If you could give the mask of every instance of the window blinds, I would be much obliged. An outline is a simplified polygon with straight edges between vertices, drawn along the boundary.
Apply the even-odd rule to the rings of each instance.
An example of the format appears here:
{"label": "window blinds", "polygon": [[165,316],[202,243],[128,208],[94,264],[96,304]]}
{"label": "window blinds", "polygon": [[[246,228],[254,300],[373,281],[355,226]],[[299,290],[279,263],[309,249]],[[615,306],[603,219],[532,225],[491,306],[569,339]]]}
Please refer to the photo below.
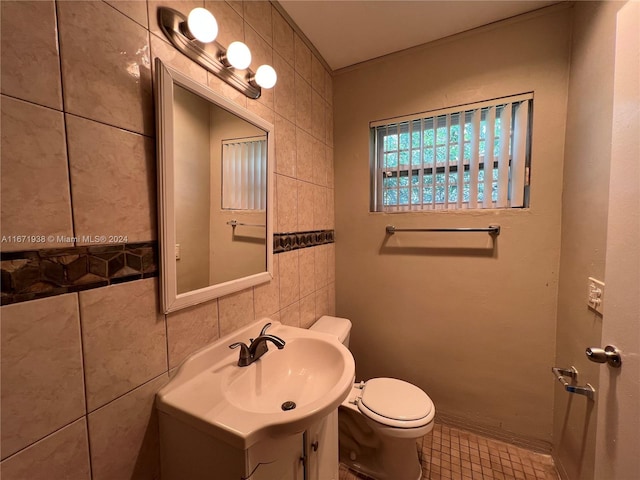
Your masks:
{"label": "window blinds", "polygon": [[533,94],[525,94],[432,112],[372,123],[374,147],[374,187],[375,197],[372,203],[375,211],[402,211],[434,209],[493,208],[510,208],[527,206],[526,177],[529,164],[529,136]]}
{"label": "window blinds", "polygon": [[264,210],[266,206],[266,184],[267,174],[266,167],[267,145],[264,137],[255,137],[222,141],[222,163],[223,167],[222,178],[222,208],[238,210]]}

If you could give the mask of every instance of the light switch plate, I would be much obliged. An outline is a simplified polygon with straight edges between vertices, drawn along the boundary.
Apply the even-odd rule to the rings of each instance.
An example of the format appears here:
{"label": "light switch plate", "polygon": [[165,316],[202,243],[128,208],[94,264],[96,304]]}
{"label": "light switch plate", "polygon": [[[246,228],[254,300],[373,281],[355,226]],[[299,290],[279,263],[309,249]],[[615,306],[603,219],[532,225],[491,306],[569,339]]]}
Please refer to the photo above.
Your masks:
{"label": "light switch plate", "polygon": [[176,244],[175,247],[175,256],[176,260],[180,260],[181,253],[180,250],[180,244]]}
{"label": "light switch plate", "polygon": [[605,283],[592,277],[588,277],[588,282],[587,303],[590,308],[602,314],[603,308],[605,287]]}

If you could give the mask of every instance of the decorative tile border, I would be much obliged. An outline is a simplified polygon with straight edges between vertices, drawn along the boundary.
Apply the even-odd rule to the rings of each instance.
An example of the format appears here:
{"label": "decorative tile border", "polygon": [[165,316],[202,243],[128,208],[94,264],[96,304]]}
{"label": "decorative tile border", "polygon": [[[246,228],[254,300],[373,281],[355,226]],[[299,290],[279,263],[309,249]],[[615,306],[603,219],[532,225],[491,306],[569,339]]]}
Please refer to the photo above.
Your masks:
{"label": "decorative tile border", "polygon": [[[0,252],[0,294],[1,304],[5,305],[111,285],[146,278],[158,276],[158,242],[73,247],[58,249],[48,249],[13,252]],[[286,233],[274,233],[274,253],[280,253],[334,242],[334,230]]]}
{"label": "decorative tile border", "polygon": [[4,305],[84,290],[151,277],[158,276],[158,242],[143,243],[76,247],[0,253],[1,283],[1,304]]}
{"label": "decorative tile border", "polygon": [[298,249],[311,247],[329,243],[334,243],[335,230],[320,230],[318,231],[286,233],[274,233],[274,253],[280,253]]}

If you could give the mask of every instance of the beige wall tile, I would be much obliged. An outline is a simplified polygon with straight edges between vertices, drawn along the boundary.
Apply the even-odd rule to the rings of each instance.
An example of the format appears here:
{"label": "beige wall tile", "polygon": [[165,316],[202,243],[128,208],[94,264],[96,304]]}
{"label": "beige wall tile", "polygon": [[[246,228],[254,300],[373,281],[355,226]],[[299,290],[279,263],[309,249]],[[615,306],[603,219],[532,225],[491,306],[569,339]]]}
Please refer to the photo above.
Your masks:
{"label": "beige wall tile", "polygon": [[191,60],[162,38],[155,35],[150,35],[150,42],[152,58],[158,57],[166,64],[178,70],[200,84],[207,84],[208,78],[207,71],[202,67]]}
{"label": "beige wall tile", "polygon": [[53,1],[26,1],[4,1],[0,2],[1,14],[0,42],[1,54],[1,74],[0,87],[2,93],[60,110],[62,109],[62,101],[60,71],[55,13],[55,5]]}
{"label": "beige wall tile", "polygon": [[210,88],[221,95],[231,100],[235,103],[242,107],[247,108],[248,100],[245,95],[228,84],[212,73],[208,72],[207,75],[207,81],[209,88]]}
{"label": "beige wall tile", "polygon": [[320,230],[329,228],[327,204],[327,188],[319,186],[314,186],[314,230]]}
{"label": "beige wall tile", "polygon": [[327,147],[325,150],[325,164],[327,171],[327,187],[333,189],[334,185],[333,176],[334,167],[333,169],[333,148]]}
{"label": "beige wall tile", "polygon": [[[266,102],[262,103],[259,101],[252,101],[247,103],[247,109],[252,112],[259,116],[264,120],[272,124],[272,126],[275,122],[275,118],[276,114],[273,110],[266,106]],[[263,94],[260,98],[264,98],[264,93],[269,91],[262,89]]]}
{"label": "beige wall tile", "polygon": [[314,141],[313,137],[300,128],[296,128],[296,148],[297,152],[296,157],[296,177],[301,180],[309,182],[313,182],[314,178],[314,168],[313,164],[314,156]]}
{"label": "beige wall tile", "polygon": [[297,221],[297,183],[295,179],[276,174],[277,194],[277,209],[278,223],[276,229],[277,232],[294,232],[298,230]]}
{"label": "beige wall tile", "polygon": [[316,256],[314,251],[319,247],[314,247],[310,248],[299,249],[299,264],[300,286],[300,296],[304,297],[314,292],[316,287],[315,285],[316,281],[315,276],[315,260]]}
{"label": "beige wall tile", "polygon": [[4,236],[21,235],[41,235],[35,242],[3,242],[2,251],[14,251],[38,248],[50,248],[72,246],[71,242],[64,242],[48,236],[73,236],[64,125],[62,114],[53,110],[3,96],[1,104],[1,139],[2,161],[0,165],[2,198],[1,209],[2,232]]}
{"label": "beige wall tile", "polygon": [[299,300],[300,296],[299,261],[299,250],[295,250],[279,254],[280,280],[280,303],[281,309]]}
{"label": "beige wall tile", "polygon": [[314,196],[313,185],[307,182],[297,180],[298,200],[298,231],[309,231],[313,230],[314,224],[313,212]]}
{"label": "beige wall tile", "polygon": [[241,0],[227,0],[227,3],[240,15],[244,17],[243,1]]}
{"label": "beige wall tile", "polygon": [[148,29],[148,19],[146,2],[138,0],[105,0],[108,4],[144,27]]}
{"label": "beige wall tile", "polygon": [[66,115],[69,147],[69,159],[73,197],[73,211],[77,235],[121,235],[126,236],[129,243],[156,239],[156,209],[155,204],[156,190],[154,149],[153,140],[143,136],[74,116]]}
{"label": "beige wall tile", "polygon": [[243,2],[244,16],[245,21],[255,29],[264,39],[271,46],[273,42],[272,27],[272,8],[269,1],[253,0]]}
{"label": "beige wall tile", "polygon": [[82,418],[23,450],[0,464],[0,475],[5,480],[91,480],[86,419]]}
{"label": "beige wall tile", "polygon": [[309,328],[317,319],[315,311],[315,292],[303,297],[300,301],[300,328]]}
{"label": "beige wall tile", "polygon": [[[258,33],[249,25],[245,25],[245,42],[250,49],[252,56],[250,68],[255,73],[260,65],[268,65],[273,66],[273,48],[264,40],[262,36]],[[274,89],[263,89],[261,91],[261,96],[255,101],[249,102],[249,105],[254,104],[262,104],[273,110],[274,108]]]}
{"label": "beige wall tile", "polygon": [[312,75],[311,84],[313,89],[320,94],[321,98],[324,99],[325,97],[326,83],[325,71],[324,67],[316,56],[312,53],[311,59]]}
{"label": "beige wall tile", "polygon": [[316,317],[319,318],[324,315],[330,315],[331,310],[330,305],[329,292],[329,288],[326,286],[319,289],[315,292]]}
{"label": "beige wall tile", "polygon": [[312,80],[311,52],[300,36],[294,33],[295,66],[296,72],[310,84]]}
{"label": "beige wall tile", "polygon": [[280,310],[279,289],[279,255],[273,255],[273,278],[270,282],[254,287],[254,306],[255,318],[258,319],[266,316],[269,317]]}
{"label": "beige wall tile", "polygon": [[325,71],[325,100],[330,104],[328,105],[333,105],[333,79],[332,75],[328,72]]}
{"label": "beige wall tile", "polygon": [[223,336],[228,334],[251,322],[255,319],[254,306],[254,300],[253,295],[255,289],[251,288],[246,290],[223,297],[218,300],[219,306],[219,315],[220,335]]}
{"label": "beige wall tile", "polygon": [[328,245],[321,245],[313,248],[315,256],[315,287],[317,290],[321,288],[326,286],[328,282],[328,270],[329,266],[328,253]]}
{"label": "beige wall tile", "polygon": [[333,146],[334,142],[334,133],[333,110],[331,104],[326,104],[325,127],[325,141],[328,146]]}
{"label": "beige wall tile", "polygon": [[278,77],[277,82],[274,88],[274,105],[276,113],[295,123],[296,104],[295,106],[295,76],[294,69],[278,54],[274,52],[273,59],[273,66],[277,73]]}
{"label": "beige wall tile", "polygon": [[167,383],[169,376],[165,373],[90,414],[88,420],[93,480],[145,479],[159,479],[159,437],[157,412],[154,406],[155,393]]}
{"label": "beige wall tile", "polygon": [[275,144],[276,166],[276,172],[285,175],[292,177],[296,177],[296,128],[294,124],[280,115],[276,115],[275,120]]}
{"label": "beige wall tile", "polygon": [[331,229],[335,229],[335,202],[334,189],[327,189],[327,208],[326,227],[324,228]]}
{"label": "beige wall tile", "polygon": [[67,294],[49,298],[5,306],[1,310],[1,361],[2,365],[1,390],[1,454],[4,459],[10,455],[84,415],[85,409],[82,359],[77,294]]}
{"label": "beige wall tile", "polygon": [[218,35],[216,41],[226,48],[232,41],[244,41],[244,23],[242,15],[235,11],[231,5],[225,1],[215,0],[205,0],[204,5],[215,17],[217,21],[219,29]]}
{"label": "beige wall tile", "polygon": [[300,302],[297,302],[282,309],[280,313],[281,315],[281,323],[287,325],[296,327],[300,327]]}
{"label": "beige wall tile", "polygon": [[296,75],[295,80],[295,87],[296,95],[295,99],[296,105],[296,125],[308,132],[311,132],[312,128],[311,109],[311,86],[300,75]]}
{"label": "beige wall tile", "polygon": [[331,243],[326,245],[327,255],[327,278],[329,283],[335,282],[335,263],[336,259],[335,254],[335,243]]}
{"label": "beige wall tile", "polygon": [[165,320],[159,309],[158,300],[158,287],[156,279],[146,279],[107,287],[80,292],[80,306],[86,378],[87,406],[92,411],[167,370],[167,362]]}
{"label": "beige wall tile", "polygon": [[324,142],[326,138],[326,114],[325,103],[320,94],[314,90],[312,91],[311,112],[311,131],[314,136],[321,141]]}
{"label": "beige wall tile", "polygon": [[326,156],[325,158],[327,177],[327,185],[330,189],[334,189],[334,149],[331,147],[326,147],[325,152]]}
{"label": "beige wall tile", "polygon": [[219,338],[218,317],[218,308],[217,299],[166,315],[169,368],[177,367],[188,355]]}
{"label": "beige wall tile", "polygon": [[335,282],[331,282],[333,283],[329,283],[328,287],[327,297],[328,295],[328,315],[335,316],[336,314],[336,287]]}
{"label": "beige wall tile", "polygon": [[273,32],[273,47],[290,65],[295,66],[295,58],[294,35],[292,27],[288,23],[274,7],[272,10]]}
{"label": "beige wall tile", "polygon": [[312,161],[313,171],[313,182],[318,185],[323,186],[327,186],[327,171],[326,148],[323,142],[317,139],[313,139]]}
{"label": "beige wall tile", "polygon": [[259,66],[264,64],[273,65],[273,49],[257,31],[249,25],[245,25],[245,42],[251,52],[251,64],[250,68],[255,72]]}
{"label": "beige wall tile", "polygon": [[102,2],[59,2],[58,7],[58,20],[64,89],[65,111],[140,133],[154,135],[153,101],[152,94],[148,31],[137,23]]}

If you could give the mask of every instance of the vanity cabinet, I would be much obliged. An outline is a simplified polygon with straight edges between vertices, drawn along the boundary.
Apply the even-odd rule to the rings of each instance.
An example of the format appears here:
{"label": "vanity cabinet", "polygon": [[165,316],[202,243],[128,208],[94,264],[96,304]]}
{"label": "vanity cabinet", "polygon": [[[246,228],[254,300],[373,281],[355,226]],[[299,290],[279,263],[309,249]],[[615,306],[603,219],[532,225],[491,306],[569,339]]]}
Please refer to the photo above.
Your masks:
{"label": "vanity cabinet", "polygon": [[271,439],[256,443],[247,449],[233,446],[163,412],[159,412],[162,480],[333,480],[338,480],[338,428],[336,411],[312,425],[306,432],[277,439]]}
{"label": "vanity cabinet", "polygon": [[338,442],[338,411],[336,410],[310,427],[304,436],[305,440],[304,446],[306,454],[306,458],[307,480],[338,480],[339,474],[339,463],[338,459],[339,455]]}

